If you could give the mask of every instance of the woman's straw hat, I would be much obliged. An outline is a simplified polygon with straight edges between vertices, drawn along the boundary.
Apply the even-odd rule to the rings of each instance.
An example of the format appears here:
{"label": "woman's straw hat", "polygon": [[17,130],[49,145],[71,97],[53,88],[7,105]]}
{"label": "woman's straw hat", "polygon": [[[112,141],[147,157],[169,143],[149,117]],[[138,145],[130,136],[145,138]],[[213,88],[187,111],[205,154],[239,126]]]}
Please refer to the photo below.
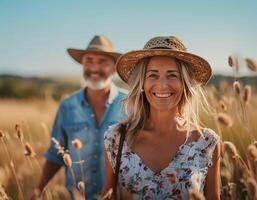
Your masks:
{"label": "woman's straw hat", "polygon": [[206,60],[199,56],[188,52],[185,46],[178,38],[173,36],[168,37],[155,37],[149,40],[144,46],[143,50],[139,50],[133,51],[126,53],[119,58],[116,65],[117,72],[121,78],[123,80],[128,83],[130,76],[136,65],[140,60],[147,57],[158,56],[170,56],[189,64],[192,69],[195,81],[201,85],[206,84],[210,78],[212,74],[211,66]]}

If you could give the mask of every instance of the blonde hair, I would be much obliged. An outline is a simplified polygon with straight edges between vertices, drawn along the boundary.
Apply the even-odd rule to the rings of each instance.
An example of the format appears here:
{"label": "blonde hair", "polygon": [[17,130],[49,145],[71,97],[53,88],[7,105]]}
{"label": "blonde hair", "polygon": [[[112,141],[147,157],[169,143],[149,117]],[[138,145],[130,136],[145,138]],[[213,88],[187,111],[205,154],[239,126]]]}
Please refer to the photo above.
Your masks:
{"label": "blonde hair", "polygon": [[[144,127],[150,114],[150,106],[147,100],[145,95],[142,91],[147,67],[151,57],[147,57],[139,61],[135,67],[129,79],[128,83],[130,87],[129,92],[127,96],[123,101],[123,109],[128,118],[122,123],[127,125],[126,141],[130,147],[138,134]],[[180,101],[178,105],[178,117],[185,122],[181,125],[188,133],[195,129],[200,130],[201,126],[200,125],[201,123],[199,117],[201,107],[205,112],[210,113],[210,107],[206,99],[203,89],[199,84],[195,82],[194,75],[192,68],[186,63],[175,58],[181,76],[181,80],[183,85],[183,93]]]}

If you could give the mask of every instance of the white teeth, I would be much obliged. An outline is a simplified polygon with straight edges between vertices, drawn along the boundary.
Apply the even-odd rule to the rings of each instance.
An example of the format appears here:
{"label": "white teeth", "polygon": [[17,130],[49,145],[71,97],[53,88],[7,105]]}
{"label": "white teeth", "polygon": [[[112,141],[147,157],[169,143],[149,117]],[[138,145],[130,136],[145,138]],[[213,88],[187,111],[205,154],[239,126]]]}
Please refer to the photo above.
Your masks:
{"label": "white teeth", "polygon": [[154,92],[155,96],[162,98],[166,98],[171,96],[173,94],[171,93],[161,94],[155,93]]}

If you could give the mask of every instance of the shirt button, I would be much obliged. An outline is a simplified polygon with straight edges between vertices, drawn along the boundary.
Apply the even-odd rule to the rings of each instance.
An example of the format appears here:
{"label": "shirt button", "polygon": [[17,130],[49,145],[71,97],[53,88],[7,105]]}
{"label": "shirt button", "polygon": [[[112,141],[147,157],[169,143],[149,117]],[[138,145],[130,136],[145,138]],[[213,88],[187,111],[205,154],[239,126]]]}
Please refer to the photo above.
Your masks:
{"label": "shirt button", "polygon": [[92,119],[94,116],[93,112],[91,115]]}
{"label": "shirt button", "polygon": [[100,158],[96,155],[94,155],[94,158],[96,159]]}
{"label": "shirt button", "polygon": [[97,183],[95,182],[93,182],[93,186],[97,186]]}
{"label": "shirt button", "polygon": [[97,134],[99,131],[99,129],[96,129]]}
{"label": "shirt button", "polygon": [[96,145],[94,146],[99,146],[99,143],[97,142],[93,143]]}

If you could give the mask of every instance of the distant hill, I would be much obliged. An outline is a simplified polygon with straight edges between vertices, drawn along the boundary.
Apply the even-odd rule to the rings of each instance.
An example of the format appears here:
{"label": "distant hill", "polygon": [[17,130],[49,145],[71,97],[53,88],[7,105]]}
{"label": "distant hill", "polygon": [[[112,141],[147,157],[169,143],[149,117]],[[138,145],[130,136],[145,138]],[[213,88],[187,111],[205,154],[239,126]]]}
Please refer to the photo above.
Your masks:
{"label": "distant hill", "polygon": [[3,98],[53,98],[59,100],[63,96],[72,92],[80,87],[79,81],[72,81],[68,79],[57,77],[47,77],[43,78],[37,77],[25,77],[10,75],[0,75],[0,97]]}
{"label": "distant hill", "polygon": [[[56,100],[60,100],[64,96],[73,92],[81,87],[80,85],[81,78],[76,76],[44,77],[26,77],[11,75],[0,75],[0,98],[52,98]],[[233,83],[234,79],[233,77],[218,75],[214,75],[207,85],[214,85],[219,88],[220,83],[225,81],[231,84]],[[257,76],[253,77],[241,77],[237,79],[244,85],[249,84],[256,88],[257,88]],[[117,85],[123,87],[127,87],[121,80],[116,77],[114,81]]]}

